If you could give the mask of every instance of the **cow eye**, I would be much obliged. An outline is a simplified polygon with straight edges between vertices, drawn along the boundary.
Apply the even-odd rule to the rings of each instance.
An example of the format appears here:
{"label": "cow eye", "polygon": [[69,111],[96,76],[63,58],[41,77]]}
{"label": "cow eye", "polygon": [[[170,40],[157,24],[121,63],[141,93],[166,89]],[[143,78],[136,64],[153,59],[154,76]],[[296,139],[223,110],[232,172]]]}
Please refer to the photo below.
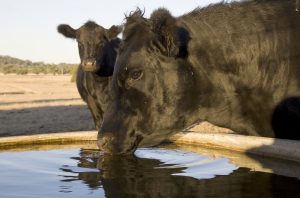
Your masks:
{"label": "cow eye", "polygon": [[[128,76],[126,80],[126,84],[128,87],[126,88],[128,88],[134,85],[137,81],[141,79],[143,75],[143,72],[140,70],[135,70],[131,71],[128,75]],[[125,68],[125,71],[127,71],[127,68]]]}
{"label": "cow eye", "polygon": [[130,74],[130,78],[134,80],[138,80],[141,79],[142,75],[143,77],[143,72],[139,70],[135,70],[137,71],[132,71]]}

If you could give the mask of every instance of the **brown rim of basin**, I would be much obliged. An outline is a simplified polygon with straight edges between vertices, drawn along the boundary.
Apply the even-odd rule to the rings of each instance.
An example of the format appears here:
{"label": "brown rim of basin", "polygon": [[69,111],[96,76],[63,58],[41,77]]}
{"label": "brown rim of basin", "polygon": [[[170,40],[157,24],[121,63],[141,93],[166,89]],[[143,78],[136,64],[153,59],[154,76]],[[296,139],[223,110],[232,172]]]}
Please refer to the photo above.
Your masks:
{"label": "brown rim of basin", "polygon": [[[245,153],[250,153],[265,156],[300,162],[300,141],[278,139],[262,137],[249,136],[232,134],[189,132],[181,132],[169,138],[171,141],[178,144],[185,144],[199,146],[209,148],[223,149]],[[47,134],[4,137],[0,138],[0,149],[2,149],[33,144],[61,144],[81,142],[96,141],[97,139],[97,131],[86,131],[84,132],[53,133]]]}

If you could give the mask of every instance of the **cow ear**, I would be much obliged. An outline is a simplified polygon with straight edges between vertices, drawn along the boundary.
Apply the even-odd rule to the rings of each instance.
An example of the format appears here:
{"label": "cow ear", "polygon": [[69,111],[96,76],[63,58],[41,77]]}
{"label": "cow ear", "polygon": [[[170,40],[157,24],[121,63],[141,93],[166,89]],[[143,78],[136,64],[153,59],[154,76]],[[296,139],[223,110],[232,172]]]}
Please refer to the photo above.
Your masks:
{"label": "cow ear", "polygon": [[187,47],[188,43],[190,39],[188,32],[185,28],[179,27],[178,27],[176,23],[176,19],[171,15],[169,11],[163,8],[160,8],[152,13],[150,19],[152,31],[157,35],[158,39],[162,45],[165,50],[167,56],[169,56],[179,58],[185,58],[188,56]]}
{"label": "cow ear", "polygon": [[65,37],[70,38],[76,38],[76,30],[74,29],[70,26],[66,24],[62,24],[57,27],[57,31],[65,36]]}
{"label": "cow ear", "polygon": [[107,31],[108,38],[111,39],[116,38],[118,34],[120,34],[122,31],[122,26],[118,26],[114,25],[110,27]]}
{"label": "cow ear", "polygon": [[163,8],[160,8],[152,13],[150,18],[152,31],[157,35],[158,39],[161,43],[165,50],[168,56],[174,56],[178,53],[178,49],[177,45],[178,41],[176,33],[176,28],[177,30],[176,23],[176,19],[171,15],[169,11]]}

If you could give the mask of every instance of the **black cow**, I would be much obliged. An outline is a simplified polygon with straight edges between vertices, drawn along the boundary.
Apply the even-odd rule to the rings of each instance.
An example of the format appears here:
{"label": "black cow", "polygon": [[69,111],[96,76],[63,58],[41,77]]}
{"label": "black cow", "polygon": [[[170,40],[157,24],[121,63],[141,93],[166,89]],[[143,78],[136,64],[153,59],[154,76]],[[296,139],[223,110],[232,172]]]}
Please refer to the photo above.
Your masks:
{"label": "black cow", "polygon": [[[291,135],[288,131],[273,130],[271,126],[272,114],[277,105],[286,98],[300,95],[300,18],[299,13],[295,11],[295,0],[255,0],[239,2],[215,4],[202,9],[198,9],[175,19],[167,9],[159,9],[153,12],[149,20],[145,18],[140,10],[131,13],[126,19],[123,34],[123,43],[119,50],[112,82],[111,99],[108,104],[109,112],[105,112],[102,126],[99,132],[98,146],[108,153],[132,153],[139,146],[150,146],[158,143],[173,134],[199,121],[208,121],[218,126],[229,128],[240,134],[258,136],[299,139],[300,133]],[[295,112],[300,112],[299,105],[292,104]],[[289,109],[279,107],[279,112]],[[300,122],[298,117],[298,127]]]}
{"label": "black cow", "polygon": [[91,21],[89,21],[76,30],[65,24],[58,25],[58,32],[69,38],[76,39],[78,43],[79,52],[81,63],[77,71],[77,77],[76,81],[77,87],[82,99],[87,103],[93,117],[97,129],[99,129],[103,118],[103,114],[108,98],[108,86],[111,80],[111,77],[113,73],[118,48],[121,40],[116,36],[121,32],[122,28],[119,26],[113,26],[109,29],[106,29]]}

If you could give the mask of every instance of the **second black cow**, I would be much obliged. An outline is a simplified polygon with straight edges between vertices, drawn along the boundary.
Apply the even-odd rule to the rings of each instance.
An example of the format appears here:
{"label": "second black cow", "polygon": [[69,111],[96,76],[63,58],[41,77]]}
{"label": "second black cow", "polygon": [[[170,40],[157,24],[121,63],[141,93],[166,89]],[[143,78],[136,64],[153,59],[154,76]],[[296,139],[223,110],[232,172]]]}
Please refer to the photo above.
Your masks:
{"label": "second black cow", "polygon": [[109,29],[106,29],[92,21],[88,21],[78,29],[73,29],[71,26],[64,24],[59,25],[57,29],[59,33],[63,34],[65,37],[74,39],[78,42],[78,46],[81,63],[78,68],[76,81],[77,87],[82,99],[87,103],[93,117],[97,130],[100,126],[103,118],[103,114],[108,98],[108,89],[111,79],[117,54],[117,50],[121,40],[117,36],[123,29],[119,26],[113,26]]}

